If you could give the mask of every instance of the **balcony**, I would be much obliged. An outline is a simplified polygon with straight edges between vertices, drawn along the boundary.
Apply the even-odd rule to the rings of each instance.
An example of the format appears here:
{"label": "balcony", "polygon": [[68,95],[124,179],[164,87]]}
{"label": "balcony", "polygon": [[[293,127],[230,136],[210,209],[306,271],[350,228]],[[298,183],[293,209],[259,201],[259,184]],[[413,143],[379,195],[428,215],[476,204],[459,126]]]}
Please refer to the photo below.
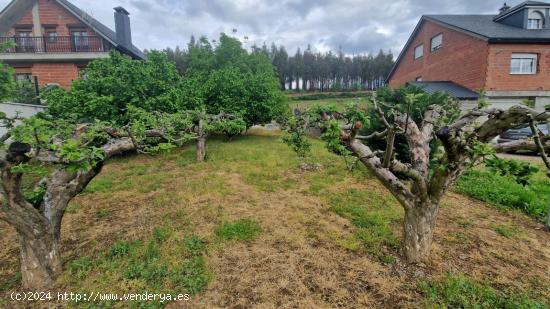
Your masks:
{"label": "balcony", "polygon": [[10,42],[14,46],[2,52],[9,54],[50,53],[101,53],[109,51],[105,47],[103,38],[96,36],[65,36],[43,37],[0,37],[0,44]]}

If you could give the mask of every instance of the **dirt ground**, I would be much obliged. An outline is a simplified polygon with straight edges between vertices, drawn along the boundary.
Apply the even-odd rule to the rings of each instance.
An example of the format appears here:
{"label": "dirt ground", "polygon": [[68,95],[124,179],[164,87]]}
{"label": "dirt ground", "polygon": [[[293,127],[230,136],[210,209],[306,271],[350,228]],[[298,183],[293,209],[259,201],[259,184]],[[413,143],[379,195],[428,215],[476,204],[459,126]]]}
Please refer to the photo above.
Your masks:
{"label": "dirt ground", "polygon": [[[517,212],[501,212],[490,206],[454,193],[448,194],[443,203],[437,223],[432,259],[429,263],[411,266],[404,263],[396,252],[397,261],[392,264],[383,264],[366,252],[347,249],[341,245],[341,240],[355,233],[356,227],[347,220],[330,211],[327,201],[303,191],[303,176],[298,172],[291,176],[298,182],[298,186],[271,192],[263,191],[243,180],[243,176],[238,172],[220,169],[215,173],[216,179],[224,179],[223,187],[227,194],[211,194],[204,190],[198,190],[189,183],[202,181],[204,174],[191,172],[187,169],[178,170],[173,164],[158,165],[158,171],[172,173],[159,190],[137,195],[135,191],[121,191],[116,194],[87,194],[77,198],[78,211],[68,213],[63,223],[62,236],[63,259],[68,261],[82,255],[104,250],[119,238],[141,238],[149,235],[155,223],[181,209],[192,222],[198,236],[209,238],[219,220],[233,220],[243,218],[255,218],[263,228],[263,234],[254,241],[210,248],[207,254],[207,263],[213,275],[213,279],[204,291],[188,302],[173,303],[168,308],[420,308],[424,300],[416,286],[419,281],[442,277],[449,272],[459,272],[479,281],[490,281],[493,286],[522,291],[534,289],[541,291],[550,299],[550,233],[544,231],[542,225]],[[0,282],[6,282],[18,269],[18,251],[14,231],[0,221]],[[386,190],[374,180],[365,183],[349,179],[337,185],[388,194]],[[169,213],[164,213],[154,206],[154,199],[171,194],[178,196],[170,202]],[[514,225],[518,230],[518,234],[508,239],[496,232],[494,226],[504,224]],[[103,175],[118,174],[125,167],[121,164],[106,165]],[[107,209],[111,214],[106,218],[97,218],[96,213],[101,209]],[[147,158],[131,164],[154,164],[155,158]]]}

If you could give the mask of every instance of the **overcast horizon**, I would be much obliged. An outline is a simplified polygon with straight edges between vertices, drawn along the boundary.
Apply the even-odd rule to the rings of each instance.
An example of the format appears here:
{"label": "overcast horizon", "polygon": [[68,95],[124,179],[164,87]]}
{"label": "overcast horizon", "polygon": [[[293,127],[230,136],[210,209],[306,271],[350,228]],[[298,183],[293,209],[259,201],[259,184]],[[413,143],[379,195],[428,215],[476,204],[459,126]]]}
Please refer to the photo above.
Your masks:
{"label": "overcast horizon", "polygon": [[[71,0],[71,2],[114,30],[113,7],[122,6],[130,12],[134,45],[142,49],[163,49],[167,47],[186,46],[192,34],[197,37],[205,35],[211,40],[217,38],[221,32],[232,34],[233,29],[237,29],[236,36],[243,41],[247,37],[246,46],[269,44],[284,45],[292,55],[298,47],[305,48],[309,43],[317,51],[336,51],[340,48],[347,54],[376,53],[379,49],[387,50],[391,49],[394,55],[398,55],[422,14],[496,14],[503,4],[501,0],[480,1],[476,0],[451,1],[425,0],[399,0],[393,1],[353,0],[334,1],[324,0],[282,0],[277,2],[262,0],[157,0],[153,1],[137,0],[99,0],[95,1]],[[0,7],[4,8],[11,0],[0,0]],[[510,6],[518,4],[522,1],[507,1]]]}

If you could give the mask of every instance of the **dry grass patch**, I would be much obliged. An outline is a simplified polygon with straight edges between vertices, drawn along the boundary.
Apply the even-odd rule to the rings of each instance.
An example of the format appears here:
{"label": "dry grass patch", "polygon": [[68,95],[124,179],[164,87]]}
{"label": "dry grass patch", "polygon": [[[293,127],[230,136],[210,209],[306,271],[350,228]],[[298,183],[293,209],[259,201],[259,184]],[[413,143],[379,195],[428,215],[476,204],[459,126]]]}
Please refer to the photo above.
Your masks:
{"label": "dry grass patch", "polygon": [[[62,227],[62,250],[66,269],[56,288],[68,291],[180,291],[196,292],[191,301],[169,304],[168,308],[376,308],[415,308],[433,305],[431,295],[447,295],[453,281],[446,282],[447,274],[459,274],[474,286],[528,295],[536,299],[550,299],[550,235],[535,221],[517,212],[501,213],[483,203],[452,193],[445,200],[437,224],[432,261],[425,265],[410,266],[403,263],[397,246],[401,233],[402,210],[388,192],[362,168],[348,173],[342,159],[327,153],[322,144],[314,141],[312,161],[324,166],[320,171],[303,172],[293,152],[272,136],[246,136],[229,143],[214,139],[208,146],[209,161],[199,164],[194,163],[194,148],[190,147],[157,157],[137,156],[116,160],[107,165],[88,190],[72,202]],[[0,222],[3,233],[0,244],[0,293],[18,289],[18,252],[13,231]],[[260,228],[244,241],[225,241],[221,226],[231,226],[228,235],[248,235]],[[139,303],[103,304],[105,308],[139,308]],[[514,233],[507,238],[497,231],[497,227],[514,227]],[[22,304],[3,302],[0,307],[16,308]]]}

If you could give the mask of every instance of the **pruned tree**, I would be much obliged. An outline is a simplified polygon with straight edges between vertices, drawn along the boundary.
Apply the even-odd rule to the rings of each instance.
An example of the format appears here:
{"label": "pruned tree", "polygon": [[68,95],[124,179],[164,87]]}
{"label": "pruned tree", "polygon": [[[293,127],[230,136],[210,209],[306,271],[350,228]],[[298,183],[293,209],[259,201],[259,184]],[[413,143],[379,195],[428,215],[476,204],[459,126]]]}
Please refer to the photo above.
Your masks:
{"label": "pruned tree", "polygon": [[[340,113],[331,107],[315,108],[303,114],[311,119],[312,115],[317,115],[316,122],[324,132],[323,137],[327,142],[330,149],[341,155],[353,155],[373,173],[376,177],[392,194],[405,210],[403,230],[403,252],[406,260],[413,263],[428,259],[433,238],[434,228],[440,205],[444,195],[462,173],[495,151],[489,142],[508,129],[516,127],[531,120],[541,121],[550,117],[549,113],[538,113],[527,106],[515,106],[507,110],[479,107],[459,117],[455,110],[457,106],[446,96],[431,96],[427,94],[409,93],[403,97],[400,105],[389,102],[378,102],[377,97],[373,96],[372,109],[383,129],[368,135],[362,135],[363,129],[369,126],[367,111],[361,111],[355,106],[350,106],[345,113]],[[396,135],[405,137],[408,150],[397,154]],[[385,148],[377,150],[368,145],[375,139],[385,139]],[[420,118],[411,112],[419,106],[424,107]],[[496,150],[503,151],[509,149],[510,145],[499,145]],[[536,142],[526,141],[521,145],[531,147]],[[431,102],[436,104],[426,106],[420,103]],[[483,117],[487,119],[479,124],[478,120]]]}
{"label": "pruned tree", "polygon": [[[1,194],[0,205],[0,219],[6,222],[15,229],[19,243],[22,280],[23,287],[32,290],[39,290],[50,286],[62,270],[60,250],[61,223],[69,202],[78,194],[83,191],[92,179],[99,174],[105,162],[116,156],[129,153],[142,152],[152,153],[171,148],[188,141],[191,137],[187,132],[189,128],[187,119],[178,115],[158,115],[147,117],[136,117],[133,123],[124,127],[116,128],[100,122],[91,124],[75,125],[63,120],[52,120],[44,114],[23,121],[22,125],[11,130],[11,142],[0,155]],[[50,166],[51,171],[37,183],[31,191],[23,186],[23,176],[43,169],[44,165]],[[130,113],[140,116],[141,111],[134,111]]]}
{"label": "pruned tree", "polygon": [[234,136],[242,133],[246,128],[246,123],[242,118],[232,115],[224,113],[223,112],[217,115],[212,115],[208,114],[204,111],[195,111],[189,113],[193,123],[192,131],[196,134],[197,143],[196,148],[196,158],[198,162],[203,162],[206,158],[206,144],[209,137],[212,133],[222,133],[226,135],[229,141]]}

